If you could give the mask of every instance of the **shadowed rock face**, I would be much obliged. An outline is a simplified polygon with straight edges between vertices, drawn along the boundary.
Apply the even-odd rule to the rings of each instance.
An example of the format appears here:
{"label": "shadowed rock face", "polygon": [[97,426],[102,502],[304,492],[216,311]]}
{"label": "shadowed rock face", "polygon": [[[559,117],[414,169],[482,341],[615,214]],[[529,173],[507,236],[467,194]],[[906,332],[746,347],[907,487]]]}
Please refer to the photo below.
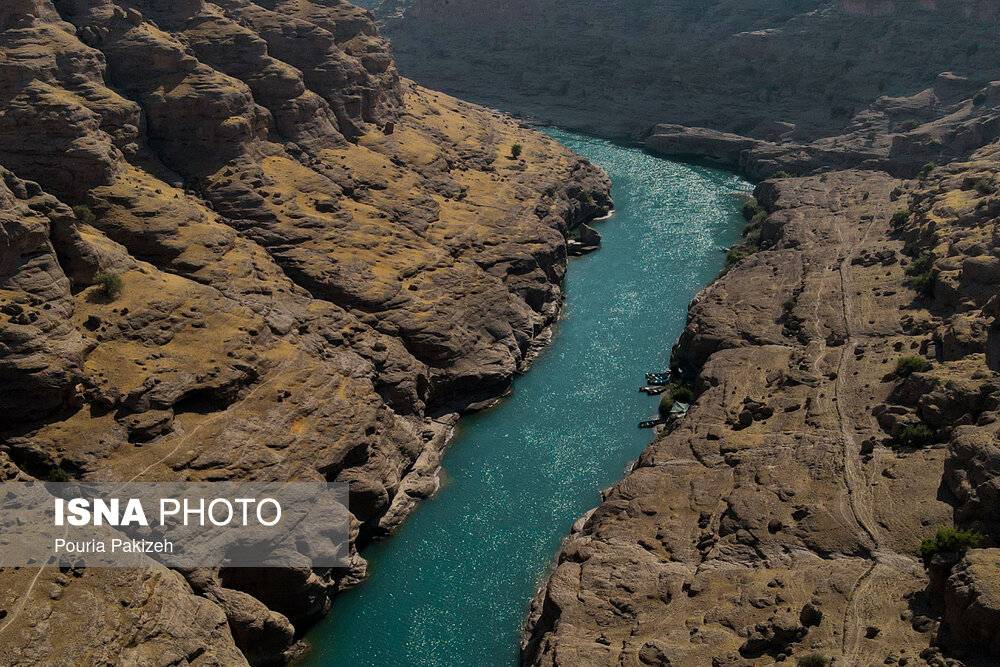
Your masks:
{"label": "shadowed rock face", "polygon": [[397,57],[410,77],[434,87],[605,136],[644,137],[657,122],[701,126],[768,139],[779,123],[788,123],[799,140],[839,134],[854,114],[882,95],[898,96],[927,87],[942,70],[981,76],[984,82],[997,78],[996,4],[982,0],[881,1],[853,0],[673,0],[654,2],[563,0],[517,0],[486,3],[475,0],[381,0],[375,10],[393,41]]}
{"label": "shadowed rock face", "polygon": [[[367,12],[337,0],[186,1],[20,0],[0,6],[0,390],[4,478],[65,474],[89,480],[327,479],[351,482],[356,544],[391,530],[434,488],[433,474],[457,412],[502,393],[525,363],[539,335],[559,313],[568,231],[611,207],[604,174],[552,141],[492,113],[400,79],[390,52]],[[350,572],[170,572],[1,572],[0,662],[7,664],[275,664],[292,656],[295,633],[326,610],[331,593],[362,578],[366,565],[355,551]],[[106,273],[121,276],[122,294],[104,294],[98,282]],[[523,144],[522,159],[510,158],[513,143]]]}

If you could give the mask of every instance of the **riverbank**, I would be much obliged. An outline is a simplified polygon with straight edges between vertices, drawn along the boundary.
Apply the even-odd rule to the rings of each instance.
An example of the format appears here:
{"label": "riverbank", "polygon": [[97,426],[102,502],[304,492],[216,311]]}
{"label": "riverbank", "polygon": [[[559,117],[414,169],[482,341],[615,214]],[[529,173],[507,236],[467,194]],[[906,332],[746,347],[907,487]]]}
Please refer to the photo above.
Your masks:
{"label": "riverbank", "polygon": [[880,171],[851,169],[765,181],[754,191],[761,207],[752,252],[694,299],[673,357],[697,370],[697,400],[686,417],[645,451],[634,468],[579,524],[563,546],[554,572],[534,602],[521,660],[536,665],[638,663],[645,664],[761,665],[815,654],[847,664],[901,664],[918,656],[933,665],[945,655],[981,665],[999,616],[984,596],[998,585],[981,564],[998,560],[997,550],[977,549],[948,576],[952,561],[926,571],[917,551],[921,541],[955,522],[983,533],[982,547],[994,544],[998,515],[979,501],[985,485],[997,477],[987,452],[998,393],[995,288],[1000,249],[991,234],[997,179],[995,143],[943,168],[929,168],[910,181]]}
{"label": "riverbank", "polygon": [[604,237],[601,251],[571,261],[565,283],[566,303],[550,345],[543,349],[530,372],[516,379],[513,393],[493,409],[463,418],[444,460],[442,492],[422,503],[394,536],[365,550],[373,576],[361,586],[337,596],[330,617],[308,635],[316,648],[307,665],[461,665],[473,655],[483,665],[509,665],[517,661],[519,635],[528,605],[561,539],[581,512],[600,500],[599,491],[616,480],[649,443],[649,432],[636,429],[637,421],[655,415],[658,401],[637,391],[645,372],[667,367],[670,341],[682,331],[687,301],[722,268],[722,249],[739,238],[739,200],[731,195],[747,185],[730,173],[659,159],[636,148],[548,129],[557,139],[611,174],[617,215],[597,227]]}

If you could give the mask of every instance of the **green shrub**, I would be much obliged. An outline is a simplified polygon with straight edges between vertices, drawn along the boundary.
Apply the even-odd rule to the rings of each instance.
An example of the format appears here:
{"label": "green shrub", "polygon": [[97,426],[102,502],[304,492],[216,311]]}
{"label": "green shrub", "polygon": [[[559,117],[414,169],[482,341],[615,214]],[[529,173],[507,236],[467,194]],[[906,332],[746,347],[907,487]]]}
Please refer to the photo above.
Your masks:
{"label": "green shrub", "polygon": [[589,205],[593,205],[595,202],[594,198],[591,192],[587,190],[583,190],[581,193],[581,197],[582,201]]}
{"label": "green shrub", "polygon": [[768,216],[767,212],[761,209],[751,218],[743,232],[744,236],[748,235],[751,231],[760,229]]}
{"label": "green shrub", "polygon": [[964,530],[954,527],[946,527],[938,530],[934,537],[925,538],[919,548],[919,554],[925,565],[929,566],[933,557],[939,553],[952,553],[962,557],[969,549],[978,545],[982,539],[982,535],[975,531],[969,530]]}
{"label": "green shrub", "polygon": [[77,205],[72,208],[74,214],[78,221],[85,224],[93,224],[96,219],[96,217],[90,208],[85,205]]}
{"label": "green shrub", "polygon": [[987,95],[986,91],[982,90],[974,95],[972,99],[974,105],[978,106],[986,103]]}
{"label": "green shrub", "polygon": [[905,275],[912,276],[923,274],[929,272],[933,266],[933,262],[931,256],[925,253],[912,260],[904,270]]}
{"label": "green shrub", "polygon": [[112,273],[100,275],[95,282],[98,286],[98,292],[103,296],[109,299],[113,299],[119,296],[122,292],[124,288],[124,281],[118,274]]}
{"label": "green shrub", "polygon": [[680,385],[676,385],[670,389],[669,394],[674,401],[689,404],[693,402],[695,398],[694,393],[690,388]]}
{"label": "green shrub", "polygon": [[898,123],[897,130],[901,132],[907,132],[911,131],[915,129],[921,125],[921,123],[915,119],[908,119]]}
{"label": "green shrub", "polygon": [[792,178],[793,176],[792,174],[784,170],[779,170],[770,176],[771,179],[779,179]]}
{"label": "green shrub", "polygon": [[931,366],[929,362],[922,357],[914,355],[905,355],[898,359],[896,365],[895,372],[898,377],[907,377],[915,373],[928,371]]}
{"label": "green shrub", "polygon": [[47,481],[54,482],[69,482],[73,480],[71,476],[67,471],[60,467],[53,467],[47,476]]}
{"label": "green shrub", "polygon": [[661,397],[658,410],[661,417],[665,418],[669,416],[671,410],[674,404],[675,400],[669,393],[664,393]]}
{"label": "green shrub", "polygon": [[910,220],[911,216],[909,211],[901,209],[896,211],[893,215],[890,221],[890,225],[895,228],[903,226]]}
{"label": "green shrub", "polygon": [[[720,277],[726,273],[733,266],[760,249],[761,228],[768,215],[766,211],[754,202],[756,211],[741,233],[744,238],[743,241],[733,246],[726,251],[726,265],[720,273]],[[743,214],[746,215],[746,207]]]}
{"label": "green shrub", "polygon": [[818,653],[814,653],[798,658],[798,667],[827,667],[829,664],[829,660],[825,657]]}
{"label": "green shrub", "polygon": [[762,208],[755,198],[751,198],[744,202],[741,208],[741,213],[744,218],[749,221],[756,217],[760,213],[764,210]]}
{"label": "green shrub", "polygon": [[726,269],[730,268],[751,255],[755,252],[756,248],[751,248],[740,244],[728,249],[726,252]]}
{"label": "green shrub", "polygon": [[512,159],[518,159],[522,154],[524,148],[522,144],[518,143],[514,143],[511,147],[511,151],[510,155]]}
{"label": "green shrub", "polygon": [[936,278],[936,274],[932,271],[927,271],[913,277],[910,283],[914,290],[925,297],[929,297],[933,295]]}
{"label": "green shrub", "polygon": [[923,165],[918,175],[923,178],[929,175],[933,169],[937,166],[932,162],[928,162]]}
{"label": "green shrub", "polygon": [[917,448],[926,447],[933,444],[938,440],[935,432],[924,424],[918,424],[905,427],[898,438],[899,443],[905,446]]}

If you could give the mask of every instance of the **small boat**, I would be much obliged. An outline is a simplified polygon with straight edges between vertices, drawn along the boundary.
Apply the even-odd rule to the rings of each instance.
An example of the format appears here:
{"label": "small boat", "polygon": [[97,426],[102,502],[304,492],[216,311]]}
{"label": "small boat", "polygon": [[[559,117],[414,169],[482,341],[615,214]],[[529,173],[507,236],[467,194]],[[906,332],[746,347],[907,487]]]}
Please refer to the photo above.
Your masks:
{"label": "small boat", "polygon": [[648,394],[649,395],[658,395],[663,393],[667,389],[667,385],[650,385],[648,386],[641,386],[639,390]]}
{"label": "small boat", "polygon": [[666,423],[666,420],[662,418],[658,418],[656,419],[641,421],[638,425],[639,428],[652,428],[658,425]]}
{"label": "small boat", "polygon": [[649,385],[658,385],[656,386],[666,385],[670,383],[672,379],[672,375],[668,373],[664,374],[647,374],[646,379]]}

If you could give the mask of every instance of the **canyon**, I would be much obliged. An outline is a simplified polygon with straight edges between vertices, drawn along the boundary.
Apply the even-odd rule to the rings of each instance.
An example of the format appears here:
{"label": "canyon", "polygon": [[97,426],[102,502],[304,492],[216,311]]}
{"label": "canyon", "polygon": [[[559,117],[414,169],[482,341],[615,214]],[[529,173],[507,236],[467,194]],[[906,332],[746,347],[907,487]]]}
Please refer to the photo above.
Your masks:
{"label": "canyon", "polygon": [[[811,659],[839,664],[991,665],[998,653],[1000,570],[995,493],[1000,467],[996,443],[1000,245],[996,235],[1000,137],[995,5],[969,0],[910,2],[619,3],[513,2],[483,6],[468,1],[385,0],[374,9],[397,46],[398,59],[423,82],[544,122],[642,142],[650,152],[670,157],[706,159],[761,180],[749,205],[745,240],[729,251],[729,269],[691,302],[687,327],[673,348],[673,362],[690,377],[696,400],[687,414],[663,429],[626,477],[574,526],[533,603],[522,645],[522,663],[533,665],[703,665],[743,667]],[[923,540],[952,525],[980,533],[978,548],[919,556]],[[476,12],[478,31],[462,30]]]}
{"label": "canyon", "polygon": [[[531,606],[520,658],[530,665],[765,665],[817,654],[838,664],[987,665],[1000,653],[1000,448],[1000,323],[1000,60],[996,5],[984,0],[815,0],[620,2],[382,0],[371,13],[339,0],[9,0],[0,10],[0,472],[4,480],[337,480],[352,485],[351,569],[211,570],[6,568],[0,572],[0,659],[6,664],[272,665],[300,655],[302,631],[328,610],[330,597],[364,579],[367,565],[358,548],[390,532],[437,487],[436,470],[459,414],[491,403],[527,367],[560,312],[569,247],[597,238],[588,223],[611,210],[610,183],[600,169],[514,119],[450,96],[458,95],[539,121],[635,142],[664,157],[706,159],[761,180],[746,208],[750,224],[723,274],[696,297],[672,355],[697,397],[688,413],[664,428],[627,474],[574,527]],[[953,524],[982,534],[978,548],[920,559],[920,541]]]}

